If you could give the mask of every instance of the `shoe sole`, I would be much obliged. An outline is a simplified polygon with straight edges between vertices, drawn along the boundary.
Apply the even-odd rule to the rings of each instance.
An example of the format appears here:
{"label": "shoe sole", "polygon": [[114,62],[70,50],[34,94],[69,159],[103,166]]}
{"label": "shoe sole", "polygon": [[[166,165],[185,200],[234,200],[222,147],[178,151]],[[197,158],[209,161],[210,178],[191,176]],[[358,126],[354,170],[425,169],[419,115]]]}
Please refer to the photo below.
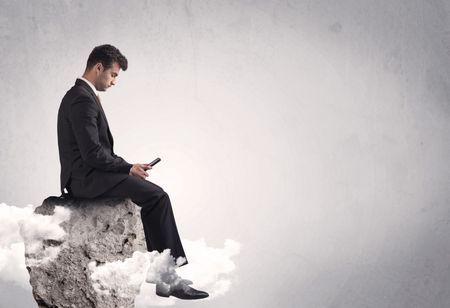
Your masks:
{"label": "shoe sole", "polygon": [[161,297],[165,297],[167,298],[171,296],[181,299],[186,300],[194,300],[206,298],[210,295],[206,296],[196,297],[185,297],[175,294],[168,294],[157,292],[156,291],[156,295],[160,296]]}
{"label": "shoe sole", "polygon": [[161,292],[156,292],[156,295],[163,297],[169,297],[170,295],[171,294],[159,293]]}

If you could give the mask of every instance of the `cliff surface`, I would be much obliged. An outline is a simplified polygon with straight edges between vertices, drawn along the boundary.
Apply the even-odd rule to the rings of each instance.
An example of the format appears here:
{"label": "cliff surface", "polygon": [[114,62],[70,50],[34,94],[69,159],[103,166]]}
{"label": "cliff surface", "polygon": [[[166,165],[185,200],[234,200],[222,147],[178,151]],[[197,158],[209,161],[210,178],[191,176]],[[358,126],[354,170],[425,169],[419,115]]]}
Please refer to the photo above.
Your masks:
{"label": "cliff surface", "polygon": [[[43,204],[35,209],[36,214],[45,215],[58,224],[61,230],[57,232],[51,232],[37,235],[27,235],[24,231],[26,264],[30,277],[30,281],[33,291],[33,295],[40,308],[46,307],[71,308],[81,307],[88,308],[134,307],[134,299],[138,290],[128,289],[124,286],[103,283],[94,277],[99,276],[97,271],[104,263],[119,262],[132,257],[135,251],[146,252],[146,247],[139,207],[127,199],[64,200],[56,197],[51,197],[44,200]],[[28,230],[33,229],[26,225]]]}

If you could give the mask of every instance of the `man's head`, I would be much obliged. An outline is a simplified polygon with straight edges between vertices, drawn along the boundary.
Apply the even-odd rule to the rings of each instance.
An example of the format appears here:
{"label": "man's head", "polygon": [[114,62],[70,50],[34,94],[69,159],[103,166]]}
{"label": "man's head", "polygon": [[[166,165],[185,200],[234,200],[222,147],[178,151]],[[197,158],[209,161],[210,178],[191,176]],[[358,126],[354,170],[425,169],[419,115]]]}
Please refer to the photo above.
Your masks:
{"label": "man's head", "polygon": [[129,64],[126,57],[122,55],[118,49],[111,45],[105,44],[106,45],[101,45],[94,48],[88,58],[85,72],[82,76],[92,82],[98,91],[106,91],[106,89],[115,84],[115,79],[118,75],[121,68],[125,72]]}

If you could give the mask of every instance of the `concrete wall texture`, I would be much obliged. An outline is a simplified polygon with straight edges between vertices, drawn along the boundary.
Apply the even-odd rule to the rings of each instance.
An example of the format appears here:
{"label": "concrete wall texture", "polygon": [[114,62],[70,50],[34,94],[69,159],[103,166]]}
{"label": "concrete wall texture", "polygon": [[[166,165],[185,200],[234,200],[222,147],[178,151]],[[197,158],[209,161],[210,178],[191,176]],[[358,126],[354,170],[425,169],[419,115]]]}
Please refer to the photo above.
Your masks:
{"label": "concrete wall texture", "polygon": [[[104,94],[102,100],[115,140],[115,151],[132,163],[146,163],[158,156],[163,160],[151,172],[148,179],[163,187],[170,194],[182,237],[193,239],[204,237],[210,244],[221,244],[226,237],[238,240],[243,246],[237,261],[237,279],[230,292],[214,301],[214,307],[450,307],[450,2],[442,0],[315,1],[1,1],[0,6],[0,84],[1,102],[0,125],[0,201],[12,205],[38,204],[49,195],[59,195],[59,163],[56,134],[56,116],[61,98],[83,72],[87,58],[93,47],[107,42],[119,48],[129,59],[129,70],[120,74],[117,85]],[[10,307],[31,307],[32,299],[5,283],[1,284],[1,300]],[[177,302],[185,307],[198,307],[210,304]]]}

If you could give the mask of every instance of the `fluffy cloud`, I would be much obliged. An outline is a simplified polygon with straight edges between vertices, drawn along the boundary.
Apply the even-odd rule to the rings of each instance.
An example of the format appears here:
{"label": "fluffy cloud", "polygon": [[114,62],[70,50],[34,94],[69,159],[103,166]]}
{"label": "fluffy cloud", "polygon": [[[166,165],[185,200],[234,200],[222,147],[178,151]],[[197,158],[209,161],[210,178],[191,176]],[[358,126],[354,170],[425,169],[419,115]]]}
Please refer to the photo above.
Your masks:
{"label": "fluffy cloud", "polygon": [[26,266],[38,266],[42,263],[47,262],[57,257],[61,247],[48,247],[43,249],[42,241],[47,240],[64,241],[65,231],[60,227],[60,223],[69,219],[70,217],[70,210],[60,206],[56,206],[53,215],[41,215],[32,213],[32,214],[19,220],[18,223],[20,227],[20,234],[26,244],[25,247],[25,252],[27,256],[26,261]]}
{"label": "fluffy cloud", "polygon": [[[193,281],[193,287],[207,291],[210,295],[207,301],[224,294],[230,289],[233,278],[232,274],[236,267],[232,258],[239,254],[240,246],[238,242],[227,239],[223,248],[208,247],[204,239],[196,241],[183,240],[184,247],[189,259],[189,264],[177,269],[177,263],[170,256],[168,249],[161,253],[156,251],[143,253],[135,252],[132,257],[122,261],[111,262],[99,265],[93,262],[89,265],[94,287],[98,293],[107,293],[111,289],[115,289],[122,297],[136,297],[136,308],[145,308],[158,305],[173,305],[176,301],[172,298],[163,298],[155,295],[155,282],[160,281],[175,283],[182,277]],[[70,218],[70,210],[57,206],[53,216],[34,215],[34,206],[30,205],[20,208],[0,203],[0,281],[12,283],[31,292],[31,288],[28,281],[29,277],[26,269],[24,239],[27,241],[27,254],[35,257],[26,260],[33,265],[39,262],[45,262],[57,256],[59,248],[49,249],[41,252],[39,243],[44,239],[63,240],[65,231],[60,227],[60,223]]]}
{"label": "fluffy cloud", "polygon": [[[0,206],[0,276],[2,281],[11,282],[26,289],[31,289],[28,281],[29,277],[26,269],[26,265],[36,264],[40,262],[45,262],[57,256],[60,248],[54,247],[43,251],[40,244],[43,239],[49,239],[60,240],[66,232],[58,225],[63,221],[69,218],[70,211],[61,207],[56,207],[54,216],[46,216],[34,214],[34,206],[30,205],[23,208],[11,206],[1,203]],[[27,260],[29,264],[26,264],[25,253],[35,257]],[[25,251],[24,238],[28,244],[27,251]]]}
{"label": "fluffy cloud", "polygon": [[31,290],[31,287],[28,282],[29,277],[25,265],[25,250],[23,240],[20,235],[20,227],[18,222],[33,215],[34,208],[30,205],[23,208],[14,207],[1,203],[0,206],[0,279],[6,282],[10,282],[23,288]]}
{"label": "fluffy cloud", "polygon": [[[232,274],[237,267],[231,258],[238,255],[240,251],[240,244],[234,240],[228,239],[225,241],[224,248],[214,248],[208,246],[203,238],[197,241],[183,240],[183,245],[189,260],[189,265],[177,268],[176,272],[180,277],[194,281],[193,287],[208,292],[210,296],[204,300],[211,300],[226,293],[230,288],[234,278]],[[154,284],[144,282],[141,286],[140,293],[136,298],[136,308],[145,308],[157,305],[172,305],[176,302],[172,297],[168,298],[161,298],[156,295],[154,289]],[[147,273],[147,281],[158,280],[154,277],[161,277],[160,272],[167,272],[171,273],[175,265],[168,257],[168,252],[167,250],[160,254],[152,252],[153,259]]]}

